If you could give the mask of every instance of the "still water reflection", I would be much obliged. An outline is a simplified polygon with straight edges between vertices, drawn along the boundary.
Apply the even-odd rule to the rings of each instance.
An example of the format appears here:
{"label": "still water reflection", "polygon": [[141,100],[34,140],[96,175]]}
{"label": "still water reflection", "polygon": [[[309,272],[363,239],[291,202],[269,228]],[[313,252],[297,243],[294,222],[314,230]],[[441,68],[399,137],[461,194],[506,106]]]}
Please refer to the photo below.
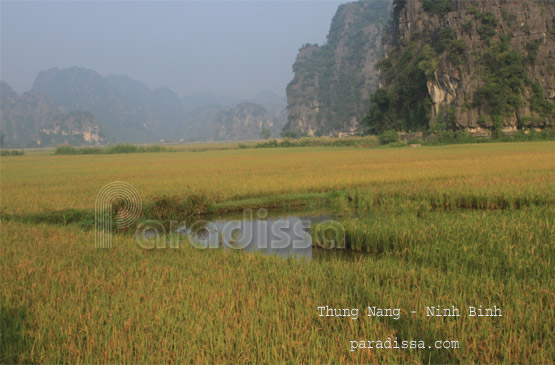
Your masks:
{"label": "still water reflection", "polygon": [[242,250],[246,252],[259,252],[270,255],[272,254],[281,257],[326,258],[333,252],[338,255],[337,250],[330,250],[319,246],[317,241],[313,239],[311,232],[326,229],[338,223],[334,221],[335,214],[327,212],[310,213],[280,214],[268,216],[266,210],[260,210],[255,213],[247,212],[243,216],[225,217],[219,217],[195,222],[186,229],[179,231],[190,243],[199,248],[222,248],[226,250]]}

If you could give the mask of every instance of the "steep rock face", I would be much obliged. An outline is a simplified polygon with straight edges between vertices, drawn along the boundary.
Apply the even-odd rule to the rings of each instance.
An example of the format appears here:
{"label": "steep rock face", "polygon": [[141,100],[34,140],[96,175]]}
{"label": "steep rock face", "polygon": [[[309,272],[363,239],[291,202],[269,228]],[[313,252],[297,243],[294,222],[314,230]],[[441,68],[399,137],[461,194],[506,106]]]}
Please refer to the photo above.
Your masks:
{"label": "steep rock face", "polygon": [[103,134],[97,120],[92,114],[79,111],[73,111],[68,113],[50,99],[36,92],[30,91],[19,96],[7,83],[2,82],[0,88],[1,93],[0,122],[0,128],[2,135],[2,145],[8,147],[30,147],[54,145],[60,143],[85,144],[101,142],[103,138]]}
{"label": "steep rock face", "polygon": [[242,102],[230,108],[213,105],[208,105],[196,108],[186,114],[183,123],[175,130],[175,136],[182,141],[222,141],[260,139],[261,135],[262,129],[267,129],[271,131],[273,136],[278,137],[283,125],[283,108],[281,115],[275,117],[268,112],[263,106],[249,102]]}
{"label": "steep rock face", "polygon": [[278,95],[273,92],[269,91],[260,91],[254,98],[246,101],[262,106],[273,118],[272,136],[278,137],[287,123],[287,108],[286,110],[287,103],[286,98]]}
{"label": "steep rock face", "polygon": [[383,55],[381,32],[389,17],[390,9],[390,2],[381,0],[348,3],[341,5],[333,19],[326,44],[322,46],[307,44],[300,49],[296,61],[293,66],[294,78],[287,87],[287,102],[288,122],[284,130],[300,131],[309,135],[336,135],[342,132],[354,131],[367,111],[369,96],[378,88],[378,76],[374,65]]}
{"label": "steep rock face", "polygon": [[2,82],[0,87],[1,91],[1,104],[0,111],[1,129],[3,144],[7,147],[32,147],[40,145],[39,133],[41,127],[51,121],[54,116],[63,112],[63,110],[51,100],[37,93],[29,92],[19,95],[6,83]]}
{"label": "steep rock face", "polygon": [[279,137],[281,133],[285,127],[288,121],[287,110],[286,108],[283,108],[275,114],[274,113],[273,118],[272,137]]}
{"label": "steep rock face", "polygon": [[130,78],[126,76],[114,75],[110,75],[105,78],[108,83],[113,87],[129,107],[134,115],[142,121],[144,127],[157,138],[172,138],[172,132],[181,121],[184,115],[182,103],[176,93],[165,87],[160,87],[152,91],[148,86],[141,82]]}
{"label": "steep rock face", "polygon": [[223,107],[215,105],[206,105],[204,106],[199,106],[187,112],[181,124],[175,129],[175,136],[181,141],[206,141],[214,139],[214,122],[219,113],[223,111]]}
{"label": "steep rock face", "polygon": [[[524,127],[543,128],[553,123],[553,104],[555,96],[555,2],[539,0],[506,1],[502,0],[408,0],[404,1],[396,0],[394,7],[394,18],[392,30],[392,41],[388,46],[389,57],[379,63],[386,89],[374,96],[368,120],[375,133],[387,129],[425,129],[435,123],[441,123],[452,129],[466,129],[473,134],[486,135],[496,132],[511,132]],[[422,86],[413,85],[407,96],[407,79]],[[400,77],[404,72],[412,74],[406,78]]]}
{"label": "steep rock face", "polygon": [[32,90],[49,97],[67,110],[80,110],[87,111],[95,115],[98,119],[109,140],[114,141],[150,141],[162,138],[170,138],[174,129],[184,116],[180,100],[176,94],[164,87],[153,91],[142,83],[125,76],[113,76],[103,77],[94,71],[77,67],[72,67],[67,69],[61,69],[55,68],[39,73],[34,83]]}
{"label": "steep rock face", "polygon": [[100,127],[97,119],[90,112],[76,111],[56,115],[51,121],[41,128],[39,138],[42,145],[47,145],[68,144],[72,145],[81,144],[95,144],[104,141],[104,135]]}
{"label": "steep rock face", "polygon": [[215,131],[214,140],[238,140],[259,139],[263,129],[267,129],[272,130],[273,126],[273,118],[264,108],[257,104],[245,102],[239,104],[230,110],[220,112],[216,117],[214,123]]}

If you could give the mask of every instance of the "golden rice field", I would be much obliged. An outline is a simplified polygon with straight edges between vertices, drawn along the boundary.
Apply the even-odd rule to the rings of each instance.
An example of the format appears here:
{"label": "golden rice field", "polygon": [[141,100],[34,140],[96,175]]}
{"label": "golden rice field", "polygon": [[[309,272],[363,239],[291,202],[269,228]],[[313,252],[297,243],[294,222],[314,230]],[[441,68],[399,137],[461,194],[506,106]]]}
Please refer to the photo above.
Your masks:
{"label": "golden rice field", "polygon": [[176,152],[137,154],[56,156],[41,154],[2,158],[2,197],[1,208],[3,213],[16,214],[68,209],[93,209],[96,195],[105,184],[114,181],[124,181],[134,185],[146,201],[153,196],[186,194],[192,190],[200,191],[218,201],[233,200],[254,197],[305,192],[318,192],[365,187],[370,190],[390,193],[427,192],[433,194],[456,191],[519,194],[531,193],[546,194],[555,191],[555,142],[530,143],[484,144],[392,149],[320,148],[243,149],[196,152]]}
{"label": "golden rice field", "polygon": [[[49,151],[28,152],[24,156],[2,157],[0,161],[1,182],[0,311],[0,363],[115,363],[191,362],[200,363],[256,362],[397,363],[552,363],[555,355],[555,142],[481,144],[410,148],[313,147],[248,149],[179,148],[174,152],[110,155],[53,156]],[[57,211],[92,211],[99,188],[112,181],[124,181],[134,185],[146,203],[164,195],[177,199],[194,191],[214,205],[241,208],[247,201],[254,206],[270,200],[278,205],[292,195],[308,205],[316,192],[326,196],[327,209],[335,209],[353,255],[327,255],[322,259],[283,258],[225,250],[200,250],[187,245],[172,249],[145,250],[137,245],[130,234],[116,234],[112,249],[95,249],[95,231],[45,219]],[[319,305],[337,308],[361,308],[361,318],[319,317]],[[388,340],[425,343],[424,348],[359,348],[365,343]],[[458,307],[462,317],[426,317],[427,306]],[[400,318],[364,316],[365,307],[400,308]],[[502,317],[468,317],[468,307],[501,308]],[[434,348],[435,341],[449,341],[449,348]],[[39,217],[31,222],[26,216]]]}

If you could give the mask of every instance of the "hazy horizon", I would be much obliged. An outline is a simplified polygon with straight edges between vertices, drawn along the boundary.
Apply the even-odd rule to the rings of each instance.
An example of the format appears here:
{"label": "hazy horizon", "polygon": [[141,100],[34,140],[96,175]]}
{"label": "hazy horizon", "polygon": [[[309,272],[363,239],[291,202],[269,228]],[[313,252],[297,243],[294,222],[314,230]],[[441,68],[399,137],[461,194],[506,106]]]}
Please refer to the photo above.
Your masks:
{"label": "hazy horizon", "polygon": [[292,67],[299,48],[306,43],[325,43],[331,20],[339,5],[347,1],[234,1],[114,2],[23,2],[1,1],[1,53],[0,78],[20,93],[28,91],[38,73],[54,67],[65,68],[75,66],[91,69],[103,76],[124,75],[143,82],[153,89],[164,86],[170,88],[181,96],[202,92],[209,92],[241,98],[253,97],[261,91],[270,91],[285,97],[285,87],[293,76]]}

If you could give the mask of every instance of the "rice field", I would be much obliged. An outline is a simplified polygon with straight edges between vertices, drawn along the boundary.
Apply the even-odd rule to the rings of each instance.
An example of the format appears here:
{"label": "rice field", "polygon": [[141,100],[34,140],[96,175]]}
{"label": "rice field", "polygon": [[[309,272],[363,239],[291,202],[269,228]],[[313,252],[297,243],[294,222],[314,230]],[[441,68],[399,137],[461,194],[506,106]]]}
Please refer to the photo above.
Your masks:
{"label": "rice field", "polygon": [[56,156],[41,154],[2,158],[1,187],[6,193],[2,195],[1,209],[3,214],[19,214],[71,209],[94,209],[95,196],[105,184],[114,181],[124,181],[134,186],[146,202],[163,195],[184,196],[193,191],[200,192],[212,200],[219,202],[296,193],[323,192],[364,188],[371,192],[392,195],[420,193],[429,195],[471,193],[520,195],[535,194],[546,196],[553,193],[555,185],[555,142],[536,142],[530,143],[487,144],[392,149],[330,148],[313,147],[269,149],[209,150],[202,152],[181,152],[105,155]]}
{"label": "rice field", "polygon": [[[314,362],[549,363],[555,361],[555,161],[555,142],[484,144],[388,149],[368,149],[356,147],[321,147],[241,149],[206,149],[122,155],[59,155],[40,152],[1,158],[1,244],[0,248],[1,316],[0,363],[60,362],[196,362]],[[117,234],[112,249],[96,250],[94,231],[71,224],[52,224],[45,220],[24,221],[13,217],[45,217],[68,210],[93,212],[96,195],[103,185],[113,181],[125,181],[136,187],[146,205],[164,198],[184,199],[193,192],[203,197],[211,209],[236,210],[246,207],[313,204],[319,196],[345,229],[347,249],[356,253],[323,260],[283,258],[225,250],[200,250],[187,245],[171,249],[146,250],[138,246],[130,234]],[[320,307],[360,309],[360,319],[320,316]],[[400,317],[366,317],[366,307],[400,308]],[[429,317],[426,307],[461,308],[461,317]],[[470,307],[501,308],[500,317],[468,317]],[[403,342],[425,343],[424,348],[376,348],[376,342],[389,340],[402,346]],[[436,341],[450,343],[449,348],[435,348]]]}

